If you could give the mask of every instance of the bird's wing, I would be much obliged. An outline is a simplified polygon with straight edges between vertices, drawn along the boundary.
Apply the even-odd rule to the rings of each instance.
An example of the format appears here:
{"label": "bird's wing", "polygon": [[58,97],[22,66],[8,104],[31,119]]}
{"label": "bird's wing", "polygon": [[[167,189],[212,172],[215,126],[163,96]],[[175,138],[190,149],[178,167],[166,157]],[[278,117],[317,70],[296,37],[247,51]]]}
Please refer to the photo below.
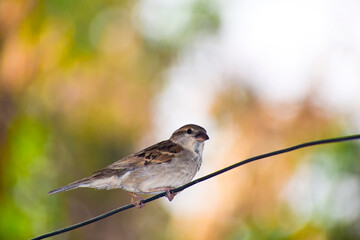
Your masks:
{"label": "bird's wing", "polygon": [[132,169],[152,165],[166,163],[170,162],[171,160],[179,155],[183,149],[181,146],[175,143],[170,140],[166,140],[158,143],[136,153],[117,161],[103,169],[96,171],[95,174],[104,173],[128,169]]}

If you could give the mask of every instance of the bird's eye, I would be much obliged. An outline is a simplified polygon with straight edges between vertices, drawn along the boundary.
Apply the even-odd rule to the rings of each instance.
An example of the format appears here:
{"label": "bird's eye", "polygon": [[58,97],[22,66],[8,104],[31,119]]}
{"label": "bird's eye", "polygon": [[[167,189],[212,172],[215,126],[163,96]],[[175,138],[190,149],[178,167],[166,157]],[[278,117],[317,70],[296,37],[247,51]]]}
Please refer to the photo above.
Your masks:
{"label": "bird's eye", "polygon": [[190,129],[187,129],[187,133],[190,134],[192,133],[192,129],[188,128]]}

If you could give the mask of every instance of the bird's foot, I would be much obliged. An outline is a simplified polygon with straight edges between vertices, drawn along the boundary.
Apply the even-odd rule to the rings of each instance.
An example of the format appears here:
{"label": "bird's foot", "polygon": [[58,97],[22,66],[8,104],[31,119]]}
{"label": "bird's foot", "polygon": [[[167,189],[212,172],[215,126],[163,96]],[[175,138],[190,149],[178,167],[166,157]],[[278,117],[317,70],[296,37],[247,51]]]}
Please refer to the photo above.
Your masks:
{"label": "bird's foot", "polygon": [[[144,206],[146,205],[142,202],[143,200],[143,198],[137,194],[135,193],[130,193],[134,198],[131,198],[131,202],[135,207],[139,209],[143,207]],[[135,198],[135,200],[133,199]]]}
{"label": "bird's foot", "polygon": [[166,193],[166,195],[165,196],[169,199],[167,200],[172,201],[174,197],[175,197],[177,193],[170,193],[170,191],[174,188],[168,187],[159,187],[161,188],[156,188],[151,190],[155,192],[161,191],[165,191]]}

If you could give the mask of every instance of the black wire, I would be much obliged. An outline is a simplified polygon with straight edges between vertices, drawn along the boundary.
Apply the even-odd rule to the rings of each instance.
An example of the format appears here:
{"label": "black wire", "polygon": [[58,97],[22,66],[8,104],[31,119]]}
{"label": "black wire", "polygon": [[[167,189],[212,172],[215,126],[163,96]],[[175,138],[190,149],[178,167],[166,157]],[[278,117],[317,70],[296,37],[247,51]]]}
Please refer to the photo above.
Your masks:
{"label": "black wire", "polygon": [[[216,176],[235,168],[248,163],[261,159],[293,151],[298,149],[316,145],[331,143],[346,141],[352,141],[350,140],[360,139],[360,134],[348,136],[335,138],[320,140],[308,142],[283,149],[260,155],[253,157],[247,159],[207,175],[175,189],[171,190],[170,193],[176,193],[196,184]],[[128,204],[93,218],[87,220],[64,228],[51,232],[41,235],[31,239],[32,240],[37,240],[46,238],[70,231],[100,220],[108,217],[115,214],[126,210],[134,207],[134,204]],[[141,201],[145,204],[153,201],[161,197],[165,196],[165,192],[164,192],[143,200]]]}

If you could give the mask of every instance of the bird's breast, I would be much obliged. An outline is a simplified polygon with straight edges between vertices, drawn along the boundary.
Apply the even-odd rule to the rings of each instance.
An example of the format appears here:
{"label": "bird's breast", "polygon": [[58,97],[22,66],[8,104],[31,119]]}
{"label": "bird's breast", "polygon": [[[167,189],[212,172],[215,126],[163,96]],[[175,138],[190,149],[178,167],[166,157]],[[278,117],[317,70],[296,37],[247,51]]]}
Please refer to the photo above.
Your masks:
{"label": "bird's breast", "polygon": [[169,187],[174,188],[179,187],[191,181],[199,169],[201,164],[201,155],[189,151],[185,151],[178,157],[176,157],[169,162],[160,164],[146,166],[132,170],[125,174],[121,178],[121,187],[128,191],[139,193],[157,193],[152,191],[152,189],[163,187]]}

